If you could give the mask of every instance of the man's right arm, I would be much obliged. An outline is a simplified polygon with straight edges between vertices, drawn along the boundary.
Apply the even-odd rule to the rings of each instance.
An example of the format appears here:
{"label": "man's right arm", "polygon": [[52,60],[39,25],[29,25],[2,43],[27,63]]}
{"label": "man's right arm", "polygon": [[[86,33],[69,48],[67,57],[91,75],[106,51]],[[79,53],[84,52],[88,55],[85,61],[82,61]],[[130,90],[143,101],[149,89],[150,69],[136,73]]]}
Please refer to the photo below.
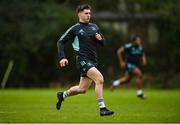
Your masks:
{"label": "man's right arm", "polygon": [[68,65],[68,60],[66,58],[64,50],[64,44],[69,41],[71,40],[71,42],[74,38],[73,27],[72,27],[68,29],[61,37],[58,41],[57,44],[59,59],[59,63],[60,67],[66,67],[64,66]]}
{"label": "man's right arm", "polygon": [[121,68],[125,68],[125,63],[126,65],[124,58],[124,48],[122,47],[118,49],[117,52],[118,57],[120,64]]}
{"label": "man's right arm", "polygon": [[73,27],[70,27],[60,38],[57,43],[58,52],[59,60],[64,59],[62,58],[66,58],[64,50],[64,44],[69,41],[71,40],[71,42],[74,38],[73,29],[72,31]]}

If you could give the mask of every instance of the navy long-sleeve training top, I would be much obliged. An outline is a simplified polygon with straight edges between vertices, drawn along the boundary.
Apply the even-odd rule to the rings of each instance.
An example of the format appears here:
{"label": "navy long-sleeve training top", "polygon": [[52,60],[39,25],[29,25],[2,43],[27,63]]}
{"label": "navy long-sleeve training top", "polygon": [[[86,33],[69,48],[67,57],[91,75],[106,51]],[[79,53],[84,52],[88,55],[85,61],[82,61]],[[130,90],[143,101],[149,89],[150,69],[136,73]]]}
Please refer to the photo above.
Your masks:
{"label": "navy long-sleeve training top", "polygon": [[[72,46],[75,52],[75,54],[82,58],[88,59],[96,63],[97,63],[97,44],[99,44],[103,46],[105,41],[103,36],[100,31],[98,26],[96,24],[90,23],[82,23],[80,22],[70,27],[61,37],[58,41],[57,44],[59,57],[61,61],[62,58],[67,58],[65,57],[64,48],[64,44],[69,41],[72,41]],[[95,36],[96,36],[96,33],[100,34],[103,38],[102,40],[97,40]]]}

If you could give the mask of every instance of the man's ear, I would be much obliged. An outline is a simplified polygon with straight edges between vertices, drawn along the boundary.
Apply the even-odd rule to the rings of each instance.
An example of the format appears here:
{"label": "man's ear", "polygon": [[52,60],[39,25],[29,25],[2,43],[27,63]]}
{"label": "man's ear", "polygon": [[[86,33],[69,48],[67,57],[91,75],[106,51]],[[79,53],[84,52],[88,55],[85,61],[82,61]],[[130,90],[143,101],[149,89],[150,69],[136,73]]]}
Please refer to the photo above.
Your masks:
{"label": "man's ear", "polygon": [[81,12],[79,12],[78,15],[79,18],[81,13]]}

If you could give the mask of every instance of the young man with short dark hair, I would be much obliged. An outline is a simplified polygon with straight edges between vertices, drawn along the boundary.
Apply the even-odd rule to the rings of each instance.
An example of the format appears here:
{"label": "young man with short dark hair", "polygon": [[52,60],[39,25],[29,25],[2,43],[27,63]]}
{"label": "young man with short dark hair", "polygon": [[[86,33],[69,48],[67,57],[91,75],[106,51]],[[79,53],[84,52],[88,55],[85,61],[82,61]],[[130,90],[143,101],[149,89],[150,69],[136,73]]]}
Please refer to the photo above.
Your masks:
{"label": "young man with short dark hair", "polygon": [[103,93],[103,85],[104,79],[102,75],[98,69],[97,68],[97,63],[98,65],[97,58],[97,53],[96,48],[97,50],[97,45],[104,45],[104,38],[100,31],[98,26],[96,24],[90,23],[91,15],[91,8],[89,5],[85,4],[77,7],[77,13],[79,18],[79,22],[68,29],[61,37],[58,41],[57,43],[59,56],[59,61],[60,67],[64,67],[68,65],[68,61],[65,55],[64,50],[64,44],[69,41],[72,41],[72,45],[75,52],[76,58],[76,64],[80,72],[80,81],[79,85],[71,87],[71,88],[63,92],[58,92],[57,94],[58,100],[56,104],[56,108],[59,110],[61,107],[62,100],[63,102],[66,97],[67,97],[79,94],[81,94],[85,93],[92,83],[93,80],[95,83],[95,91],[100,110],[100,115],[102,116],[111,115],[115,112],[113,112],[107,109],[104,102]]}

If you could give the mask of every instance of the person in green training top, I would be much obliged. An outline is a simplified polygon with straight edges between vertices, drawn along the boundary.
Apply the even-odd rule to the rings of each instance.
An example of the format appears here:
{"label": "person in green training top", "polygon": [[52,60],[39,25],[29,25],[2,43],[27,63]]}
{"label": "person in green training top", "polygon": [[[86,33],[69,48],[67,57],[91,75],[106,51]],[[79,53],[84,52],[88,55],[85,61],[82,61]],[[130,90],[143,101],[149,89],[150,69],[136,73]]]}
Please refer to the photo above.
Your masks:
{"label": "person in green training top", "polygon": [[137,95],[138,97],[143,99],[145,98],[143,94],[142,87],[142,72],[140,68],[140,65],[146,65],[146,58],[143,45],[142,45],[140,36],[134,36],[131,43],[126,44],[120,48],[119,48],[117,52],[119,61],[120,62],[120,66],[124,71],[125,69],[125,73],[124,77],[121,78],[112,82],[111,89],[112,90],[116,87],[120,85],[126,84],[126,83],[130,82],[130,80],[134,77],[136,77],[136,82],[138,90],[137,91]]}
{"label": "person in green training top", "polygon": [[77,13],[79,18],[79,22],[68,29],[61,37],[58,41],[57,44],[58,48],[59,60],[60,67],[64,67],[68,65],[68,61],[65,55],[64,50],[64,44],[69,41],[71,41],[76,57],[76,63],[77,67],[80,72],[80,81],[79,85],[71,87],[71,88],[63,92],[58,92],[57,95],[58,101],[57,99],[56,107],[59,111],[60,110],[62,102],[65,99],[70,96],[81,94],[85,93],[92,83],[93,82],[95,82],[95,91],[100,110],[100,115],[102,116],[111,115],[115,112],[113,112],[107,109],[104,102],[103,93],[103,85],[104,79],[102,75],[98,69],[97,68],[98,63],[97,60],[97,45],[104,45],[104,40],[105,40],[99,28],[96,24],[92,23],[90,23],[91,15],[91,8],[89,5],[85,4],[77,7]]}

